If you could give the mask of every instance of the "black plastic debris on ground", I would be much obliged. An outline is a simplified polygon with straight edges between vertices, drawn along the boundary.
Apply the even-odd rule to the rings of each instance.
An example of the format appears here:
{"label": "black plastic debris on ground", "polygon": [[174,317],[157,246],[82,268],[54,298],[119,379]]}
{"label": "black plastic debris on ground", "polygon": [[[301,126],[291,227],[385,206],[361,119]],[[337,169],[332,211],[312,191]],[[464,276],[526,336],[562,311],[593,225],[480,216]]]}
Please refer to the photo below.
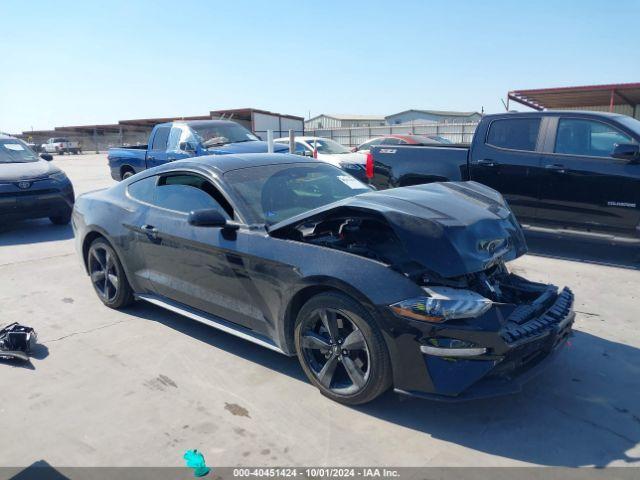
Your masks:
{"label": "black plastic debris on ground", "polygon": [[0,329],[0,358],[8,358],[20,360],[25,362],[29,362],[29,355],[36,344],[37,340],[37,334],[33,328],[15,323],[6,326]]}

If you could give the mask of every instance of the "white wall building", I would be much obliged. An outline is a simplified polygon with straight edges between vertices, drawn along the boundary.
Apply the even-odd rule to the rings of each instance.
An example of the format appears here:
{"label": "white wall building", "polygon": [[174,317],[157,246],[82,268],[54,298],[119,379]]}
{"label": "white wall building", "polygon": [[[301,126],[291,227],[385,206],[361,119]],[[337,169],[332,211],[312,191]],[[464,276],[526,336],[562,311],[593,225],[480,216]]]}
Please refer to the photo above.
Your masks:
{"label": "white wall building", "polygon": [[343,128],[346,127],[364,127],[385,125],[385,117],[380,115],[350,115],[328,114],[322,114],[305,121],[305,128],[313,130],[318,129]]}
{"label": "white wall building", "polygon": [[479,122],[482,116],[480,112],[466,112],[411,109],[390,115],[385,117],[386,123],[390,125],[422,124],[433,123],[466,123]]}

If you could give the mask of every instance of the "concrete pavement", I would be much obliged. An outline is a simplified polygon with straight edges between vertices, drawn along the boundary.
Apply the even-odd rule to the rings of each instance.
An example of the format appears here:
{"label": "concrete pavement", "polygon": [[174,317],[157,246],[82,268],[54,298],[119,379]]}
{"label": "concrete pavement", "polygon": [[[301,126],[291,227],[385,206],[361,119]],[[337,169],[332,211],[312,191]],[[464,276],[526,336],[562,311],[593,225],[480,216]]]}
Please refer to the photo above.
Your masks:
{"label": "concrete pavement", "polygon": [[[41,459],[58,466],[182,466],[184,450],[197,448],[213,466],[258,465],[391,465],[395,466],[640,465],[640,303],[638,287],[640,275],[631,253],[613,247],[603,254],[592,246],[568,248],[561,241],[535,242],[535,252],[512,263],[515,270],[529,279],[570,286],[576,294],[577,332],[552,369],[530,383],[520,395],[453,405],[402,398],[390,393],[368,406],[349,408],[329,401],[307,382],[296,361],[142,302],[123,312],[108,309],[99,302],[75,254],[71,228],[54,226],[47,221],[35,221],[0,227],[0,324],[16,321],[36,327],[42,345],[29,368],[9,363],[0,363],[0,419],[0,466],[25,466]],[[78,193],[111,185],[105,155],[57,156],[54,162],[68,173]]]}

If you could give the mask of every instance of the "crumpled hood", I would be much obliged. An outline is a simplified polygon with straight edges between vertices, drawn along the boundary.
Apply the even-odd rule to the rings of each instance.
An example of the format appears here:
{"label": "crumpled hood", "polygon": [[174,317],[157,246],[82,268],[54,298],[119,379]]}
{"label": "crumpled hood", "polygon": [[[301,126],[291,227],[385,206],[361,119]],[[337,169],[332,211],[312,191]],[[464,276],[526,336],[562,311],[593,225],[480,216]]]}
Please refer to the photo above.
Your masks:
{"label": "crumpled hood", "polygon": [[8,181],[12,182],[27,179],[33,179],[47,176],[60,171],[60,169],[54,166],[49,162],[41,159],[33,162],[9,163],[0,162],[0,181]]}
{"label": "crumpled hood", "polygon": [[[255,140],[257,141],[251,141],[225,144],[218,147],[212,147],[207,150],[207,154],[231,154],[254,153],[266,153],[268,150],[268,146],[267,142]],[[274,143],[274,153],[283,153],[289,150],[288,146]]]}
{"label": "crumpled hood", "polygon": [[321,218],[336,210],[362,210],[376,212],[384,217],[396,234],[404,247],[407,260],[443,277],[453,277],[485,270],[500,260],[509,261],[526,253],[527,249],[523,233],[514,216],[499,193],[477,182],[446,182],[376,191],[354,196],[289,219],[272,226],[269,231],[275,231],[311,218]]}

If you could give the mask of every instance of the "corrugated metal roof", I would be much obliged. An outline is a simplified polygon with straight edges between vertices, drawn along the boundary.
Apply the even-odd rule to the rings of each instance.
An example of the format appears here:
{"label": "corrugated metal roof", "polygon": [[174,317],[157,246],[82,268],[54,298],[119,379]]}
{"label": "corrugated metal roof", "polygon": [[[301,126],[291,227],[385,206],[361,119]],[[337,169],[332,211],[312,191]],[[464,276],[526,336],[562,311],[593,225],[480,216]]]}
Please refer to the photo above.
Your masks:
{"label": "corrugated metal roof", "polygon": [[345,121],[352,120],[356,121],[365,120],[377,120],[382,121],[386,118],[380,115],[358,115],[352,114],[354,115],[346,114],[320,114],[306,121],[314,120],[321,117],[325,117]]}
{"label": "corrugated metal roof", "polygon": [[603,105],[621,105],[626,104],[632,106],[640,104],[640,83],[626,83],[622,84],[610,84],[551,88],[508,91],[508,98],[535,109],[568,108]]}
{"label": "corrugated metal roof", "polygon": [[475,115],[480,115],[480,113],[474,111],[468,112],[450,111],[432,110],[414,109],[410,109],[386,116],[385,118],[388,118],[407,113],[412,112],[424,113],[433,115],[453,117],[467,117]]}
{"label": "corrugated metal roof", "polygon": [[251,117],[251,113],[258,113],[280,117],[295,120],[302,121],[305,119],[302,117],[274,112],[269,111],[260,109],[252,108],[239,108],[237,109],[228,109],[211,111],[210,114],[212,116],[219,116],[224,115],[228,117],[233,114],[235,116],[231,119],[236,118],[243,118],[249,121]]}

